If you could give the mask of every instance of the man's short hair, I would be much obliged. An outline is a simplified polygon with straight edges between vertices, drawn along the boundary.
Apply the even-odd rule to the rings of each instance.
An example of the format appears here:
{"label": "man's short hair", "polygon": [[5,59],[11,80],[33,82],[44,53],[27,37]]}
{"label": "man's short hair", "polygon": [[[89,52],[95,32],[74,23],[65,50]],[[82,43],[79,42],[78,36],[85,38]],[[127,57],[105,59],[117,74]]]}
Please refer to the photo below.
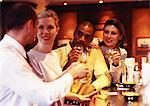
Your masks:
{"label": "man's short hair", "polygon": [[26,3],[16,3],[9,9],[8,10],[7,14],[6,12],[6,17],[4,18],[6,18],[5,22],[6,26],[6,31],[8,31],[12,29],[18,29],[22,28],[22,27],[25,23],[31,19],[32,21],[33,19],[34,25],[36,20],[37,20],[37,16],[34,10],[31,5],[30,5]]}

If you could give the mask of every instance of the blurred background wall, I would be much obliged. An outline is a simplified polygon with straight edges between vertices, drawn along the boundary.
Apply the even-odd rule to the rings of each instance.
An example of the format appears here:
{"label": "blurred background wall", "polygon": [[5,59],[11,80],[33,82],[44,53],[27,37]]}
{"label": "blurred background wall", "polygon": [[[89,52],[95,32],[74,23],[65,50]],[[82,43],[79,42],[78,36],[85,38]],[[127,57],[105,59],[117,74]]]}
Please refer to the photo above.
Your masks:
{"label": "blurred background wall", "polygon": [[[120,20],[124,25],[126,32],[128,43],[127,49],[128,53],[128,57],[135,57],[137,61],[140,61],[140,57],[148,55],[147,54],[149,50],[150,52],[150,47],[146,48],[141,48],[137,47],[137,39],[142,38],[150,38],[150,6],[149,8],[150,1],[148,0],[102,0],[105,2],[101,3],[97,3],[98,0],[92,0],[94,1],[88,0],[83,1],[81,0],[31,0],[19,0],[22,2],[24,1],[29,3],[35,7],[36,7],[36,12],[38,13],[43,10],[46,9],[51,9],[57,12],[59,16],[60,20],[60,31],[55,41],[54,48],[56,48],[60,45],[58,44],[61,40],[61,42],[67,42],[73,38],[73,33],[76,26],[76,25],[82,21],[87,20],[92,22],[95,26],[96,30],[95,34],[95,38],[101,40],[103,39],[103,35],[102,30],[104,23],[107,19],[114,18],[116,18]],[[5,28],[4,17],[3,17],[6,12],[8,7],[9,7],[8,4],[10,4],[15,1],[20,1],[18,0],[7,0],[6,5],[1,6],[1,24],[2,30],[0,30],[2,36],[5,32]],[[69,4],[66,5],[65,2]]]}

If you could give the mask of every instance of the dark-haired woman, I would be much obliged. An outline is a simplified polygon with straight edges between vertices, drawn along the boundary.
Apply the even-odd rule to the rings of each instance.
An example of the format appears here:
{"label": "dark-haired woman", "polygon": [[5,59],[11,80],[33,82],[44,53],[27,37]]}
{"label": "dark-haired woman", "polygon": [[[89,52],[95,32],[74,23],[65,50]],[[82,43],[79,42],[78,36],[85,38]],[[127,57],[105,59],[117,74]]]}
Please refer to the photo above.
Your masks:
{"label": "dark-haired woman", "polygon": [[[127,47],[126,39],[125,30],[123,25],[119,20],[115,19],[110,19],[106,21],[104,25],[103,32],[103,41],[98,43],[100,44],[99,45],[102,51],[106,62],[109,70],[110,70],[112,77],[112,83],[116,83],[120,82],[120,79],[121,73],[125,73],[126,72],[125,68],[124,61],[127,55],[127,53],[125,49],[126,45]],[[125,79],[122,79],[122,82],[125,82]]]}

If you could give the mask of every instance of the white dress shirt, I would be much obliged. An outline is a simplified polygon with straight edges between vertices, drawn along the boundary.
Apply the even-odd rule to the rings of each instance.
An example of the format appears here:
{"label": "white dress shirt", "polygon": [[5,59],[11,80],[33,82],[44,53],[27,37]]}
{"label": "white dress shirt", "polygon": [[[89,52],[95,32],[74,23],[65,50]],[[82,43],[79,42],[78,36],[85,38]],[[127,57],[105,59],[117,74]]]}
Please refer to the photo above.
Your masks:
{"label": "white dress shirt", "polygon": [[38,104],[40,106],[47,106],[51,105],[54,101],[60,99],[60,97],[70,91],[71,86],[73,82],[73,79],[71,75],[67,73],[62,77],[59,79],[52,82],[46,83],[48,82],[44,82],[38,77],[34,74],[32,69],[25,59],[26,57],[26,53],[22,45],[14,39],[8,35],[5,35],[3,39],[1,40],[0,45],[0,106],[30,106],[34,103]]}

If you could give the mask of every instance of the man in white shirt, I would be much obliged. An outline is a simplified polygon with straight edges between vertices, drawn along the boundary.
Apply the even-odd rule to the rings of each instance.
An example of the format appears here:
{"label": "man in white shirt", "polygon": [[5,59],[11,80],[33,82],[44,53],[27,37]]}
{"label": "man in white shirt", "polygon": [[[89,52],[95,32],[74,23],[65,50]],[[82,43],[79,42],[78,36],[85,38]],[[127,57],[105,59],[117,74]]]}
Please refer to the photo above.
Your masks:
{"label": "man in white shirt", "polygon": [[24,48],[26,45],[31,44],[33,43],[36,35],[37,29],[37,17],[35,12],[32,7],[26,4],[22,3],[16,3],[7,13],[6,18],[7,32],[4,36],[0,43],[0,58],[1,56],[0,63],[0,106],[31,106],[35,103],[41,106],[49,106],[55,101],[59,99],[63,96],[70,91],[71,86],[73,82],[73,78],[81,78],[86,76],[87,74],[87,70],[78,70],[84,68],[83,65],[72,64],[72,67],[71,67],[63,74],[56,80],[48,83],[43,81],[33,73],[32,67],[30,65],[27,61],[26,62],[27,58],[26,52]]}

